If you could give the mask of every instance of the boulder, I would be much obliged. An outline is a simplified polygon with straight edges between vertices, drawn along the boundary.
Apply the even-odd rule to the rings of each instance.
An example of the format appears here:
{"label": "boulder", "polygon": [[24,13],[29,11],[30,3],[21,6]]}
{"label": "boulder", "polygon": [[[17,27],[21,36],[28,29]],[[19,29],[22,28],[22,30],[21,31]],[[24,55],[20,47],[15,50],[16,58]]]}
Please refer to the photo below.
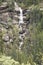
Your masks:
{"label": "boulder", "polygon": [[6,42],[10,41],[9,40],[9,38],[8,34],[3,34],[2,39]]}

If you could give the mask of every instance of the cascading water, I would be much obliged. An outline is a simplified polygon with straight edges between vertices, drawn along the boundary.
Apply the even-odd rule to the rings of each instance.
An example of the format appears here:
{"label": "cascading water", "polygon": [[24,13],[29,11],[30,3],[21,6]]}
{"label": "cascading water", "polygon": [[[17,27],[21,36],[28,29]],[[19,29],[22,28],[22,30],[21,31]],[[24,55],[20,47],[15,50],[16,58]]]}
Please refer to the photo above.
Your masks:
{"label": "cascading water", "polygon": [[[16,2],[15,3],[15,9],[16,11],[20,11],[19,21],[19,25],[18,23],[19,27],[21,33],[23,31],[22,28],[23,30],[22,24],[24,24],[23,17],[23,12],[21,8],[21,7],[18,6]],[[23,32],[22,34],[20,33],[19,34],[19,38],[21,41],[19,43],[19,50],[20,50],[23,44]]]}
{"label": "cascading water", "polygon": [[[21,25],[21,24],[25,23],[23,21],[23,12],[21,8],[19,6],[20,13],[19,24],[20,28],[23,29]],[[20,37],[21,41],[18,43],[20,43],[19,48],[20,50],[23,44],[23,36],[22,38],[21,34],[20,32]],[[22,33],[22,35],[23,35],[23,34]]]}
{"label": "cascading water", "polygon": [[19,19],[19,24],[23,24],[24,23],[23,20],[23,12],[21,8],[19,6],[20,14],[20,19],[19,17],[20,21]]}

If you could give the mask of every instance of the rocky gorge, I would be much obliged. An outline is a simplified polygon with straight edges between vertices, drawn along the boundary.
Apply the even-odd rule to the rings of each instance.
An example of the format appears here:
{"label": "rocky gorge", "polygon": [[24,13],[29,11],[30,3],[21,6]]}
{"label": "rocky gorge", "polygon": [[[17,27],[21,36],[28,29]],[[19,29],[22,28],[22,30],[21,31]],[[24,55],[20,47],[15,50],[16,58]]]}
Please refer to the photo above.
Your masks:
{"label": "rocky gorge", "polygon": [[[1,2],[0,7],[0,65],[8,65],[6,64],[10,65],[43,65],[43,5],[42,7],[43,3],[42,1],[42,3],[40,2],[38,1],[40,0],[0,0],[0,4]],[[14,64],[13,63],[14,61]]]}
{"label": "rocky gorge", "polygon": [[[12,44],[16,37],[16,36],[14,35],[15,33],[13,33],[13,30],[15,27],[17,27],[18,32],[17,30],[18,34],[17,35],[18,35],[18,39],[19,39],[19,41],[22,41],[20,46],[22,45],[23,40],[26,34],[27,31],[26,31],[26,25],[27,24],[25,20],[26,20],[26,14],[27,14],[27,12],[25,12],[26,10],[25,10],[22,12],[22,9],[20,11],[19,8],[21,8],[16,4],[16,2],[15,2],[15,9],[14,10],[10,10],[10,8],[8,6],[6,2],[3,3],[3,5],[0,6],[0,31],[2,33],[2,39],[5,44],[6,45]],[[19,19],[21,22],[19,23]],[[23,13],[23,16],[22,16],[22,13]],[[14,32],[16,32],[15,30]],[[21,14],[20,13],[21,12]],[[24,13],[23,12],[24,12]],[[22,18],[23,17],[23,18]],[[21,18],[21,19],[20,19]]]}

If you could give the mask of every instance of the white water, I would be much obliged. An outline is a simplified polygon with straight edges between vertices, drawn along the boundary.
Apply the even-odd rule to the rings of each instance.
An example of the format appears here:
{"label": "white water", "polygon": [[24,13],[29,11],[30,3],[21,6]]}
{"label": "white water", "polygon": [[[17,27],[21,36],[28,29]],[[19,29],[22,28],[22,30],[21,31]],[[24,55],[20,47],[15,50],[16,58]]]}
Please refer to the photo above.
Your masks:
{"label": "white water", "polygon": [[[21,8],[22,7],[19,7],[20,12],[20,16],[19,20],[20,18],[19,23],[20,27],[22,28],[21,24],[23,24],[24,23],[23,18],[23,12]],[[20,36],[21,42],[18,43],[20,43],[19,47],[19,51],[20,50],[23,44],[23,38],[21,37],[21,33]]]}
{"label": "white water", "polygon": [[[22,26],[20,25],[24,23],[23,18],[23,12],[21,8],[21,7],[18,6],[16,2],[15,3],[15,10],[18,11],[20,11],[19,22],[19,27],[22,31]],[[23,39],[20,33],[19,35],[19,39],[20,37],[21,42],[19,42],[19,50],[20,50],[23,44]],[[18,9],[19,9],[20,10],[18,10]],[[22,33],[22,35],[23,35],[23,34]]]}
{"label": "white water", "polygon": [[24,41],[20,42],[19,49],[20,51],[23,44],[23,42]]}
{"label": "white water", "polygon": [[20,14],[19,20],[20,18],[19,23],[20,24],[21,22],[21,24],[25,23],[23,21],[23,12],[21,8],[19,6]]}

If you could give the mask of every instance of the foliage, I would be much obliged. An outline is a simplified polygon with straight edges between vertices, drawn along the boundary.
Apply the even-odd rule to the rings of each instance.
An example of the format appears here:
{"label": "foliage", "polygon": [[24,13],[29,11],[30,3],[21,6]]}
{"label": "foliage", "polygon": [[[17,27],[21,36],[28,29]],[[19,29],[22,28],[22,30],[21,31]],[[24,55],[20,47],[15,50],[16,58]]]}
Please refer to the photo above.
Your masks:
{"label": "foliage", "polygon": [[[6,0],[10,9],[12,10],[12,8],[14,12],[14,1],[17,1],[20,7],[21,6],[24,10],[25,8],[24,9],[25,5],[30,11],[30,13],[29,11],[26,17],[26,18],[30,20],[27,21],[28,23],[27,27],[26,27],[28,31],[26,31],[27,33],[24,39],[24,43],[21,50],[19,52],[19,30],[17,25],[12,25],[12,19],[14,18],[10,19],[12,18],[8,19],[8,23],[9,29],[7,29],[3,26],[0,25],[0,28],[3,27],[3,30],[0,30],[0,56],[1,54],[0,59],[0,65],[43,65],[43,15],[41,11],[39,10],[40,8],[38,4],[39,4],[40,0]],[[6,31],[8,33],[11,38],[13,38],[13,42],[12,42],[7,45],[8,44],[4,44],[7,43],[3,41],[2,37],[5,33],[6,35]],[[2,1],[4,0],[0,0],[0,3],[4,2]],[[2,53],[6,55],[1,55]],[[12,57],[9,57],[10,56]]]}
{"label": "foliage", "polygon": [[[23,64],[21,64],[10,57],[9,56],[1,55],[0,58],[0,65],[32,65],[31,63],[27,62],[27,64],[21,63]],[[32,61],[33,65],[35,65],[37,65],[33,62]]]}
{"label": "foliage", "polygon": [[0,65],[19,65],[19,62],[17,62],[12,59],[11,58],[11,57],[6,56],[2,55],[0,58]]}

